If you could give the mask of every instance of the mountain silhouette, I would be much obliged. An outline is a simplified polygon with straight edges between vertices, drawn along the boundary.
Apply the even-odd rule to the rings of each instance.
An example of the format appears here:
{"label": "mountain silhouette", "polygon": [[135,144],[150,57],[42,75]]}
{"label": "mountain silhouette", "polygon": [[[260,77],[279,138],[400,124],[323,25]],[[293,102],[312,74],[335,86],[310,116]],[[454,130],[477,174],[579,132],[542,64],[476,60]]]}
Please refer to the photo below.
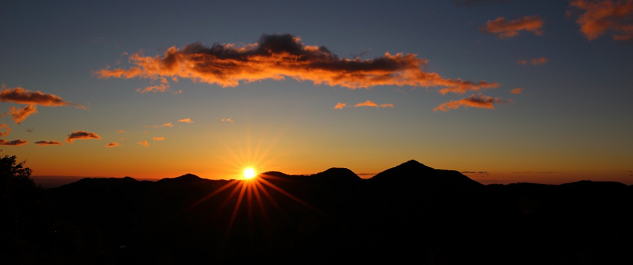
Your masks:
{"label": "mountain silhouette", "polygon": [[392,263],[451,264],[479,263],[492,264],[575,264],[632,262],[633,239],[633,187],[615,182],[584,181],[559,185],[527,183],[483,185],[456,171],[430,168],[413,159],[379,173],[370,179],[363,179],[347,168],[333,168],[311,175],[290,175],[276,171],[264,172],[251,181],[204,179],[191,174],[154,181],[139,181],[129,177],[118,179],[86,179],[44,191],[64,217],[81,227],[89,227],[115,253],[118,264],[185,264],[189,263],[238,264],[253,262],[277,264],[374,263],[381,261]]}

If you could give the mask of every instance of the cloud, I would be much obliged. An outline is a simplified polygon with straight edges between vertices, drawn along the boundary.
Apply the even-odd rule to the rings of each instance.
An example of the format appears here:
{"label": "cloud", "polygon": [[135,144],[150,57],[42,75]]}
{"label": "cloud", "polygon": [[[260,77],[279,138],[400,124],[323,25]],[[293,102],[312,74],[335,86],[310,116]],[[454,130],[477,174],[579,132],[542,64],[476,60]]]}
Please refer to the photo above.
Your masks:
{"label": "cloud", "polygon": [[69,134],[66,140],[67,142],[71,143],[76,139],[101,139],[101,137],[95,133],[83,131],[74,131],[70,134]]}
{"label": "cloud", "polygon": [[179,119],[178,122],[189,123],[193,123],[193,122],[190,118],[186,118],[184,119]]}
{"label": "cloud", "polygon": [[234,121],[230,118],[225,118],[227,119],[224,118],[220,120],[223,122],[227,122],[234,123]]}
{"label": "cloud", "polygon": [[41,146],[50,145],[63,145],[63,143],[56,141],[38,141],[34,143]]}
{"label": "cloud", "polygon": [[355,107],[368,107],[383,108],[390,107],[388,108],[393,108],[393,104],[380,104],[380,105],[369,100],[367,100],[367,101],[359,103],[356,104]]}
{"label": "cloud", "polygon": [[162,137],[153,137],[153,140],[160,141],[162,141],[166,138]]}
{"label": "cloud", "polygon": [[144,147],[148,147],[149,145],[150,144],[146,141],[140,141],[142,142],[137,142],[138,145],[142,145]]}
{"label": "cloud", "polygon": [[525,88],[515,88],[511,90],[510,93],[515,94],[521,94],[524,89]]}
{"label": "cloud", "polygon": [[20,124],[22,122],[28,117],[33,114],[38,113],[37,108],[36,110],[36,105],[28,105],[21,108],[11,107],[9,112],[8,113],[4,113],[0,116],[2,117],[10,115],[12,116],[12,118],[16,124]]}
{"label": "cloud", "polygon": [[543,33],[542,28],[545,21],[536,15],[534,16],[527,16],[515,20],[507,21],[504,17],[499,17],[492,21],[487,21],[486,27],[482,27],[482,31],[497,34],[498,38],[503,39],[508,39],[517,36],[521,30],[532,32],[536,35],[542,35]]}
{"label": "cloud", "polygon": [[633,40],[633,1],[629,0],[625,1],[610,1],[612,0],[602,1],[575,0],[570,2],[570,6],[578,9],[584,11],[576,21],[581,27],[581,31],[588,40],[593,40],[604,34],[608,31],[611,31],[613,40]]}
{"label": "cloud", "polygon": [[13,146],[17,146],[24,145],[28,143],[29,142],[21,139],[11,141],[3,140],[5,139],[0,139],[0,145]]}
{"label": "cloud", "polygon": [[[11,128],[6,124],[0,124],[0,137],[6,136],[10,134]],[[2,129],[6,130],[4,131],[6,132],[2,132]]]}
{"label": "cloud", "polygon": [[160,126],[161,127],[173,127],[173,126],[172,122],[168,122],[170,123],[166,123]]}
{"label": "cloud", "polygon": [[[257,43],[240,46],[233,44],[214,44],[208,48],[199,43],[194,43],[187,45],[181,49],[174,47],[169,48],[162,56],[150,57],[138,53],[130,55],[130,62],[134,65],[127,69],[102,69],[93,73],[100,78],[141,78],[168,84],[168,78],[183,78],[202,83],[215,84],[224,87],[234,87],[243,82],[247,83],[264,80],[283,80],[288,77],[300,81],[310,81],[317,85],[339,86],[351,89],[366,88],[383,85],[442,88],[443,93],[449,92],[460,93],[498,87],[499,83],[479,82],[443,78],[439,74],[426,72],[420,69],[426,65],[426,60],[418,58],[416,54],[406,54],[398,53],[394,55],[387,52],[383,56],[372,59],[352,59],[340,58],[325,47],[304,45],[299,37],[287,34],[263,35]],[[149,90],[156,91],[156,87]]]}
{"label": "cloud", "polygon": [[112,142],[108,144],[107,143],[106,147],[116,147],[121,146],[116,142]]}
{"label": "cloud", "polygon": [[117,133],[125,133],[125,131],[123,130],[118,130]]}
{"label": "cloud", "polygon": [[337,103],[334,107],[334,109],[344,109],[342,108],[346,107],[347,104],[345,103],[339,103],[341,102]]}
{"label": "cloud", "polygon": [[[544,64],[549,61],[547,58],[543,57],[538,57],[540,58],[533,58],[529,60],[529,64],[530,63],[535,66],[538,65]],[[520,59],[522,60],[517,61],[517,64],[526,65],[528,64],[528,60],[524,59]]]}
{"label": "cloud", "polygon": [[5,102],[11,102],[21,104],[25,104],[26,106],[19,108],[11,107],[10,112],[0,115],[3,117],[11,114],[16,124],[20,123],[25,119],[32,114],[39,113],[36,109],[36,105],[51,107],[68,106],[73,106],[80,109],[86,110],[86,106],[79,105],[71,102],[63,101],[62,98],[52,94],[48,94],[37,91],[34,92],[20,87],[8,88],[4,84],[0,93],[0,101]]}
{"label": "cloud", "polygon": [[448,111],[451,109],[457,109],[462,106],[467,107],[482,108],[491,109],[495,109],[494,104],[497,103],[506,103],[510,101],[508,101],[490,97],[479,94],[478,96],[472,95],[470,97],[443,103],[437,106],[433,111]]}

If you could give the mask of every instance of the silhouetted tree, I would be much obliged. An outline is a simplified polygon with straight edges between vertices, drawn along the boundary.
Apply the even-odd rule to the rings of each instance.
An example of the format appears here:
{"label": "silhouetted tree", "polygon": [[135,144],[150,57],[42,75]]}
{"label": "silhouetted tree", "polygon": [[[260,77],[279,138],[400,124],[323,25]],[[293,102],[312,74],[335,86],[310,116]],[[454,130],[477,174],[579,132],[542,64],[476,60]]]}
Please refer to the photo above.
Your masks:
{"label": "silhouetted tree", "polygon": [[105,264],[115,261],[111,251],[101,243],[98,237],[87,238],[87,235],[95,235],[94,231],[77,227],[59,216],[52,202],[45,197],[44,190],[36,186],[34,182],[30,177],[32,170],[24,166],[24,162],[17,162],[16,156],[3,155],[0,160],[0,264]]}

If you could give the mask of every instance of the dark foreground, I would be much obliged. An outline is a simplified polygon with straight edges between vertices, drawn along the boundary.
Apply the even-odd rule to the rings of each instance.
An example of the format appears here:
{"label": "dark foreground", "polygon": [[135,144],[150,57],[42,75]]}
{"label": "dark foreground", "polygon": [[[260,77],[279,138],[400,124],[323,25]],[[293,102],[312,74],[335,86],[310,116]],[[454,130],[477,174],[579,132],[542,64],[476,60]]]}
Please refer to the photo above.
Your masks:
{"label": "dark foreground", "polygon": [[226,181],[201,179],[192,175],[152,182],[131,179],[85,179],[58,188],[45,190],[39,195],[46,206],[37,208],[44,213],[34,213],[37,234],[24,246],[15,243],[3,249],[11,251],[3,259],[8,262],[43,264],[65,263],[73,264],[242,264],[254,262],[268,264],[388,263],[450,264],[633,264],[633,187],[614,182],[579,182],[560,185],[521,184],[501,185],[482,185],[455,171],[431,169],[415,161],[410,161],[365,180],[346,169],[334,168],[312,176],[291,176],[276,172],[267,172],[254,181]]}

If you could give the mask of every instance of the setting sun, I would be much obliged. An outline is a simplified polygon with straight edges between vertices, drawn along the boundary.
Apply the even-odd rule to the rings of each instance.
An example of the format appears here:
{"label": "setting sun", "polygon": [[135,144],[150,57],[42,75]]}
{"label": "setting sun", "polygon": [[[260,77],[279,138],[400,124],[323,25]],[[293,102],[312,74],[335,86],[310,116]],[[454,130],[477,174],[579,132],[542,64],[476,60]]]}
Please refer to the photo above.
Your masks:
{"label": "setting sun", "polygon": [[251,178],[255,177],[255,172],[253,168],[248,168],[244,170],[243,174],[245,179],[253,179]]}

